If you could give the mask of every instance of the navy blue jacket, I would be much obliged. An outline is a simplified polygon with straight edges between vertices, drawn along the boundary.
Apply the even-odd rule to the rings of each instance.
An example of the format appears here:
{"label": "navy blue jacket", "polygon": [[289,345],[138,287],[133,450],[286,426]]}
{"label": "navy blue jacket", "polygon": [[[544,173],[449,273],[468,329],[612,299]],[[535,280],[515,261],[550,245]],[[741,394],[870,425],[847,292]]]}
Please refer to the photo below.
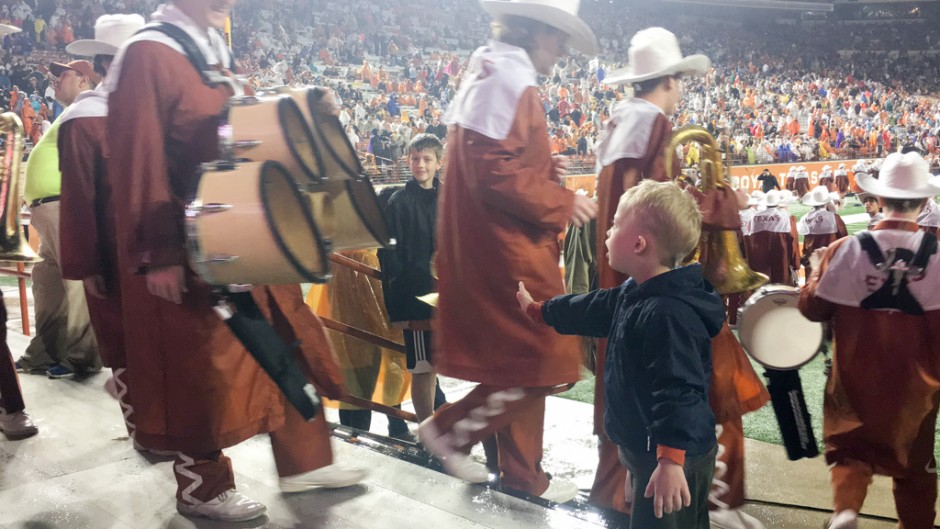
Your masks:
{"label": "navy blue jacket", "polygon": [[611,440],[635,454],[655,451],[658,445],[685,450],[688,457],[703,455],[715,446],[715,418],[707,402],[711,373],[711,338],[719,333],[725,318],[723,303],[711,285],[703,278],[701,266],[696,264],[672,270],[654,277],[639,285],[631,279],[619,287],[594,291],[586,294],[554,297],[542,306],[544,321],[562,334],[574,334],[608,339],[605,373],[605,429]]}
{"label": "navy blue jacket", "polygon": [[426,320],[432,317],[432,308],[416,298],[434,291],[436,282],[431,272],[431,262],[435,249],[435,237],[439,181],[435,176],[432,189],[422,189],[415,179],[409,180],[404,187],[392,195],[385,210],[385,216],[390,236],[396,239],[395,249],[379,251],[379,257],[382,270],[384,299],[390,322]]}

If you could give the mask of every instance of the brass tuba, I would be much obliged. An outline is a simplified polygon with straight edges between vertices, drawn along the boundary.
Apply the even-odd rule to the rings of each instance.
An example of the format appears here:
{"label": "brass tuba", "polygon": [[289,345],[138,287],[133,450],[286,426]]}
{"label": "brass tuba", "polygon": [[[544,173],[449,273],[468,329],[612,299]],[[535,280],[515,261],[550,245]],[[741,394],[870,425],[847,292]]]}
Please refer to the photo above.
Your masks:
{"label": "brass tuba", "polygon": [[21,163],[23,154],[24,134],[24,127],[19,117],[13,112],[0,113],[0,130],[4,143],[0,168],[0,205],[3,216],[2,232],[0,232],[0,261],[23,262],[36,262],[41,260],[28,245],[20,225],[20,206],[22,199],[22,182]]}
{"label": "brass tuba", "polygon": [[[715,287],[720,294],[728,294],[751,291],[760,287],[769,282],[769,278],[765,275],[751,270],[741,254],[738,238],[734,230],[711,230],[703,227],[700,243],[694,259],[700,261],[704,268],[704,275]],[[703,128],[696,126],[685,126],[676,131],[665,153],[665,166],[668,173],[674,167],[673,160],[679,146],[689,142],[696,142],[701,146],[699,166],[702,176],[700,190],[703,194],[720,189],[727,185],[724,173],[721,152],[715,139]],[[735,216],[737,216],[737,205],[735,201]],[[675,179],[679,175],[672,175]]]}

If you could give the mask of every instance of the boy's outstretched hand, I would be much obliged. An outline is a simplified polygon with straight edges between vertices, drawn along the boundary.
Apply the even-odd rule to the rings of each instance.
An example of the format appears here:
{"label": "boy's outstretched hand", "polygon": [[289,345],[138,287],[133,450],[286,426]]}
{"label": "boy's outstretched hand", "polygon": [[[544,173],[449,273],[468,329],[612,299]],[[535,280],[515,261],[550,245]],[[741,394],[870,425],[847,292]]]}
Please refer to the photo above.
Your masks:
{"label": "boy's outstretched hand", "polygon": [[534,301],[530,294],[526,289],[524,284],[521,280],[518,284],[518,290],[516,296],[520,306],[523,312],[527,313],[528,308]]}
{"label": "boy's outstretched hand", "polygon": [[683,506],[688,507],[691,503],[691,497],[683,467],[668,459],[660,459],[659,463],[652,475],[644,495],[645,498],[654,498],[654,513],[657,518],[662,518],[664,513],[678,512]]}

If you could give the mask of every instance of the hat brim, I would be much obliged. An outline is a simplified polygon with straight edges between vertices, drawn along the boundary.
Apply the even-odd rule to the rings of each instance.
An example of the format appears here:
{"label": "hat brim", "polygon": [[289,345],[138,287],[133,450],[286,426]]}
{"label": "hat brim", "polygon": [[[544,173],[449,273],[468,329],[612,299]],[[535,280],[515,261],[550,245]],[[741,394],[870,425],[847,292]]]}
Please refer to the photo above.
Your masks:
{"label": "hat brim", "polygon": [[64,72],[68,70],[74,70],[65,64],[56,62],[52,62],[49,66],[49,71],[53,76],[58,77]]}
{"label": "hat brim", "polygon": [[99,55],[108,55],[113,56],[117,54],[118,48],[111,44],[104,42],[91,39],[77,40],[69,44],[66,48],[66,52],[72,55],[87,57],[93,57]]}
{"label": "hat brim", "polygon": [[868,174],[856,174],[856,183],[863,191],[879,197],[895,199],[915,199],[930,198],[940,195],[940,178],[936,177],[931,177],[924,185],[919,188],[911,189],[901,189],[890,187],[880,180]]}
{"label": "hat brim", "polygon": [[707,56],[700,54],[696,54],[685,57],[680,61],[669,66],[661,70],[640,75],[634,73],[632,64],[622,69],[613,71],[605,78],[604,83],[609,84],[620,84],[635,83],[667,76],[680,74],[700,76],[705,74],[711,66],[711,61]]}
{"label": "hat brim", "polygon": [[811,193],[808,193],[800,200],[803,205],[814,207],[818,206],[822,206],[830,203],[832,199],[828,199],[824,201],[815,201],[810,197]]}
{"label": "hat brim", "polygon": [[586,22],[566,11],[559,8],[538,3],[532,3],[520,1],[492,0],[481,0],[481,6],[489,15],[495,18],[502,16],[517,16],[535,20],[556,28],[564,32],[569,36],[568,45],[587,55],[596,55],[598,48],[595,35]]}

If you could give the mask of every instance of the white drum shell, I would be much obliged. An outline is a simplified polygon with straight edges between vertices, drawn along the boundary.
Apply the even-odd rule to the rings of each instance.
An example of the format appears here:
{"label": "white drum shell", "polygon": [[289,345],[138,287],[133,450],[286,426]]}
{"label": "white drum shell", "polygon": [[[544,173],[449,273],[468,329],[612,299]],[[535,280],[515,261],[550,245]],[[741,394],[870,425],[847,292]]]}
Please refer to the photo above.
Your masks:
{"label": "white drum shell", "polygon": [[[191,204],[187,214],[187,228],[191,261],[195,270],[207,283],[215,285],[246,284],[286,284],[325,280],[328,276],[328,264],[317,234],[310,229],[298,204],[272,196],[278,208],[293,208],[279,212],[291,220],[283,226],[271,226],[262,196],[263,163],[244,163],[231,170],[206,170],[200,179],[196,200]],[[289,259],[278,243],[276,229],[310,243],[294,244],[296,264]],[[274,179],[268,192],[290,196],[296,189],[287,190],[282,186],[296,186],[292,179]],[[298,271],[297,263],[306,270],[306,274]]]}
{"label": "white drum shell", "polygon": [[747,301],[738,320],[740,341],[750,356],[765,367],[781,370],[797,369],[812,360],[819,351],[824,338],[822,324],[813,322],[804,317],[798,308],[799,288],[782,285],[770,285],[757,290]]}

